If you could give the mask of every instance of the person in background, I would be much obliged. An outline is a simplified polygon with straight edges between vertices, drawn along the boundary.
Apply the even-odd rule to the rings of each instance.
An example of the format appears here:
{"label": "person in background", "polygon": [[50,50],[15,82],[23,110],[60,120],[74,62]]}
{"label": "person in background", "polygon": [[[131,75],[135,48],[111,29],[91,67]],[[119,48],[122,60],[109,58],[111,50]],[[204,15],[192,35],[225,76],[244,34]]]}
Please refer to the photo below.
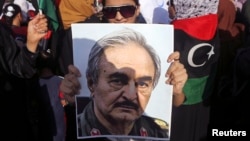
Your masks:
{"label": "person in background", "polygon": [[[121,1],[113,0],[96,0],[94,1],[86,1],[85,3],[89,8],[86,9],[92,10],[91,14],[89,14],[89,17],[77,22],[84,23],[102,23],[104,22],[109,23],[107,22],[114,23],[137,23],[140,13],[140,5],[138,0],[125,0]],[[60,64],[60,68],[62,75],[64,75],[68,74],[68,66],[72,64],[73,64],[73,56],[72,39],[71,30],[69,27],[65,33],[62,38],[62,45],[59,44],[59,62],[63,62],[63,64]],[[108,18],[108,14],[106,18],[102,11],[104,6],[106,6],[106,5],[118,6],[123,5],[127,5],[130,7],[123,7],[122,11],[127,13],[124,18],[118,11],[110,11],[112,15],[115,15],[115,17],[109,17],[109,21]],[[71,114],[70,109],[73,109],[68,106],[64,107],[70,110],[66,110]],[[60,14],[63,14],[63,10],[62,8]],[[72,126],[74,124],[68,124],[70,125],[66,127]],[[67,119],[71,118],[73,116],[69,116]],[[76,128],[74,127],[73,128],[69,128],[73,130]],[[102,9],[101,11],[96,10],[98,9]],[[73,119],[68,122],[66,123],[70,123]],[[102,8],[95,8],[99,6]],[[109,11],[105,13],[109,14]],[[101,14],[102,18],[99,17]],[[132,9],[130,8],[132,5]],[[72,136],[75,137],[75,135]],[[94,2],[97,1],[99,2]],[[74,130],[73,133],[75,132]]]}
{"label": "person in background", "polygon": [[[140,5],[139,0],[129,0],[123,1],[105,0],[101,0],[98,5],[94,5],[94,12],[97,14],[94,14],[85,21],[83,22],[86,23],[146,23],[146,22],[140,11]],[[99,11],[96,10],[98,6],[102,7],[101,9],[103,10]],[[119,11],[118,8],[121,8]]]}
{"label": "person in background", "polygon": [[56,75],[56,64],[52,54],[53,54],[49,48],[46,52],[40,53],[37,60],[38,78],[37,77],[38,82],[37,95],[39,102],[39,116],[38,114],[39,122],[39,128],[38,132],[40,136],[39,140],[43,141],[47,140],[48,141],[64,141],[66,136],[65,134],[66,132],[66,125],[64,117],[64,109],[59,96],[59,87],[63,77]]}
{"label": "person in background", "polygon": [[2,19],[3,17],[3,22],[11,28],[13,32],[12,32],[14,37],[16,41],[19,45],[19,46],[23,46],[24,43],[25,45],[27,34],[27,27],[26,25],[22,25],[23,21],[22,11],[21,10],[20,6],[13,3],[8,3],[10,4],[6,4],[3,10],[3,14]]}
{"label": "person in background", "polygon": [[27,40],[23,47],[19,47],[16,43],[13,36],[11,34],[11,29],[3,23],[0,23],[0,87],[0,93],[2,100],[0,105],[2,114],[1,115],[1,129],[2,127],[1,137],[10,140],[35,140],[36,131],[34,129],[31,122],[31,115],[30,110],[28,106],[31,101],[29,101],[28,91],[29,90],[25,89],[24,79],[28,79],[33,77],[36,72],[36,61],[38,50],[37,51],[39,41],[46,35],[46,31],[48,30],[46,17],[43,15],[37,14],[35,18],[28,23],[27,34]]}
{"label": "person in background", "polygon": [[216,82],[214,83],[216,87],[212,97],[210,123],[211,128],[217,128],[219,129],[224,127],[227,129],[233,129],[244,128],[247,124],[243,123],[249,123],[246,119],[247,118],[246,114],[248,114],[247,110],[243,107],[247,106],[247,101],[244,100],[248,98],[246,90],[249,85],[248,78],[248,73],[245,72],[244,69],[248,70],[249,65],[246,63],[249,62],[249,57],[246,55],[250,53],[247,44],[246,35],[247,31],[243,21],[245,21],[243,12],[241,15],[236,14],[240,8],[236,8],[234,1],[228,0],[220,0],[218,10],[218,29],[220,37],[220,52],[219,63],[217,71]]}
{"label": "person in background", "polygon": [[233,60],[238,49],[243,47],[245,42],[244,40],[245,38],[245,27],[243,23],[237,22],[236,18],[237,16],[237,10],[232,0],[221,0],[219,1],[218,12],[218,29],[220,40],[220,54],[219,63],[217,71],[218,78],[225,74],[230,70],[231,63]]}
{"label": "person in background", "polygon": [[59,10],[61,18],[63,25],[63,27],[65,30],[70,28],[71,24],[79,22],[84,21],[93,14],[94,14],[94,12],[92,8],[92,4],[94,3],[94,0],[86,0],[82,1],[76,0],[60,0],[59,6]]}
{"label": "person in background", "polygon": [[[61,41],[58,46],[58,52],[60,71],[62,75],[68,74],[67,70],[68,65],[73,64],[73,53],[72,40],[71,29],[69,25],[73,23],[146,23],[140,12],[140,7],[139,0],[126,0],[122,1],[112,0],[91,0],[83,1],[68,5],[64,5],[70,2],[67,0],[62,0],[59,8],[61,16],[62,16],[62,21],[68,22],[68,26],[64,26],[64,33],[62,33]],[[122,8],[120,11],[116,11],[116,8]],[[78,14],[80,10],[82,14]],[[70,18],[75,18],[74,20]],[[82,10],[84,7],[84,11]],[[63,19],[64,15],[65,19]]]}
{"label": "person in background", "polygon": [[[33,8],[31,3],[25,0],[14,0],[16,1],[12,1],[6,2],[4,6],[3,5],[3,9],[1,17],[1,22],[5,23],[6,24],[10,27],[11,27],[13,32],[12,33],[15,38],[16,42],[20,45],[18,46],[24,46],[21,44],[25,44],[27,35],[27,24],[30,19],[35,16],[35,12]],[[33,13],[31,18],[31,14],[29,13]]]}
{"label": "person in background", "polygon": [[2,8],[5,2],[5,0],[1,0],[3,1],[0,1],[0,15],[2,15]]}
{"label": "person in background", "polygon": [[250,1],[248,0],[243,4],[243,5],[241,13],[240,13],[243,20],[243,22],[245,26],[245,35],[246,33],[245,38],[245,47],[250,47]]}
{"label": "person in background", "polygon": [[58,7],[59,12],[59,16],[61,20],[62,26],[63,24],[63,29],[60,31],[59,36],[57,51],[57,55],[56,58],[58,58],[59,74],[63,75],[67,74],[67,67],[69,64],[73,64],[73,51],[72,44],[71,25],[72,23],[76,23],[83,22],[88,19],[88,17],[92,16],[94,13],[92,5],[93,5],[94,1],[95,0],[60,0]]}
{"label": "person in background", "polygon": [[6,24],[11,27],[12,26],[19,26],[17,27],[21,26],[23,18],[21,13],[21,9],[20,6],[12,3],[9,3],[5,5],[3,9],[3,15],[2,17]]}
{"label": "person in background", "polygon": [[[63,0],[59,0],[57,3],[58,11],[60,19],[63,29],[60,30],[59,34],[58,41],[55,58],[59,61],[57,62],[58,70],[58,74],[62,76],[66,75],[68,72],[68,65],[73,64],[73,48],[72,44],[71,25],[72,23],[76,23],[85,21],[87,19],[94,14],[94,11],[92,5],[94,4],[94,0]],[[76,140],[76,135],[75,110],[74,106],[70,105],[66,102],[66,104],[64,101],[65,107],[64,105],[66,124],[66,139],[67,141]],[[61,97],[65,97],[63,96],[61,95]]]}
{"label": "person in background", "polygon": [[2,17],[2,11],[5,5],[11,2],[11,0],[4,0],[0,1],[0,20]]}
{"label": "person in background", "polygon": [[219,55],[219,38],[217,30],[218,22],[218,17],[217,13],[219,0],[208,0],[210,1],[202,0],[171,0],[169,3],[169,12],[170,18],[174,18],[171,23],[174,27],[174,50],[180,52],[180,61],[186,68],[188,75],[188,79],[184,87],[184,91],[186,99],[182,105],[178,107],[173,107],[172,112],[172,121],[170,141],[197,141],[206,140],[210,115],[210,99],[214,88],[213,87],[217,66]]}
{"label": "person in background", "polygon": [[[239,48],[236,52],[235,57],[230,65],[230,71],[223,75],[225,81],[220,81],[220,89],[216,92],[212,102],[211,109],[211,120],[210,122],[211,128],[221,130],[229,130],[235,131],[240,130],[248,134],[250,123],[249,118],[250,113],[248,107],[249,107],[250,75],[249,71],[250,67],[250,47]],[[248,140],[248,135],[238,139],[243,141]],[[213,139],[212,135],[210,139]]]}
{"label": "person in background", "polygon": [[32,12],[35,12],[36,11],[32,3],[31,4],[31,0],[13,0],[13,1],[12,3],[20,6],[21,10],[22,18],[23,16],[22,21],[22,22],[25,26],[31,18],[32,18],[30,14],[30,12],[34,11]]}
{"label": "person in background", "polygon": [[[97,15],[95,14],[90,17],[81,23],[113,23],[117,24],[122,23],[140,23],[142,16],[141,18],[140,9],[140,5],[139,0],[101,0],[101,5],[103,6],[102,11]],[[76,126],[75,128],[76,123],[75,118],[71,116],[67,116],[67,128],[70,133],[68,138],[69,138],[73,139],[77,137],[76,134]],[[66,111],[71,115],[75,115],[76,114],[72,114],[75,110],[72,105],[68,105],[64,107],[69,110]],[[66,101],[72,101],[73,98],[74,100],[74,96],[72,97],[66,94],[64,98],[68,100]],[[73,64],[73,53],[72,55],[71,53],[70,58],[72,58],[72,62],[66,64],[68,69],[68,66]],[[71,43],[69,45],[73,46],[72,45],[72,36],[70,35],[67,40],[70,40]],[[69,73],[67,69],[65,76]],[[101,19],[98,15],[103,15]],[[66,58],[64,59],[69,59],[68,57],[64,56]],[[116,9],[120,9],[120,11],[118,10]],[[71,34],[71,32],[68,33]],[[93,10],[95,9],[94,7]],[[95,10],[94,13],[96,12]]]}

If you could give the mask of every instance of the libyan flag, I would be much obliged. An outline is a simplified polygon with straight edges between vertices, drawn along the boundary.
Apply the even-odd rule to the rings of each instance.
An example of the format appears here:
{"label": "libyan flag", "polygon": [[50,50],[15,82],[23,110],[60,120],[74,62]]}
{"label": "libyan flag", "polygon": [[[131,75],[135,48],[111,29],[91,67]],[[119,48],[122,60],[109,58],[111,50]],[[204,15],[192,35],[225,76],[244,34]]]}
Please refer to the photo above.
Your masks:
{"label": "libyan flag", "polygon": [[188,78],[187,82],[184,87],[184,91],[186,96],[186,100],[184,104],[193,104],[198,103],[207,98],[211,94],[212,90],[213,83],[212,82],[214,78],[218,59],[219,55],[219,38],[217,30],[217,26],[218,22],[216,13],[209,15],[198,17],[173,21],[172,23],[174,26],[174,50],[180,52],[180,62],[184,64],[188,74]]}
{"label": "libyan flag", "polygon": [[42,10],[43,14],[44,14],[48,17],[49,21],[49,23],[50,23],[53,30],[54,31],[56,31],[58,29],[59,25],[58,18],[56,12],[56,8],[54,4],[53,0],[38,0],[38,5],[40,10]]}

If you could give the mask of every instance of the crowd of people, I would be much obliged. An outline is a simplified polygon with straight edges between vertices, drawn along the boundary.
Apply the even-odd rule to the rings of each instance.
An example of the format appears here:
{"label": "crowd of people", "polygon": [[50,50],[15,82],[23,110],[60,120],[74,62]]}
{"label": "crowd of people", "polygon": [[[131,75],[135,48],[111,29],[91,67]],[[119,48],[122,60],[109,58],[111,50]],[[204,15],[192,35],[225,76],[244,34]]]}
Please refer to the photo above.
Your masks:
{"label": "crowd of people", "polygon": [[[147,135],[165,138],[170,137],[170,141],[205,141],[210,139],[213,128],[224,129],[247,130],[250,124],[247,106],[250,76],[249,72],[250,64],[250,0],[162,0],[168,8],[163,20],[154,17],[154,24],[171,24],[174,28],[174,52],[165,58],[171,63],[166,73],[166,85],[173,85],[173,101],[171,127],[159,126],[153,122],[151,118],[142,116],[143,109],[147,104],[142,99],[149,99],[150,91],[146,94],[140,92],[139,86],[145,84],[136,79],[147,79],[131,74],[131,71],[115,72],[105,58],[109,57],[117,58],[112,64],[130,64],[129,67],[134,69],[141,73],[136,57],[146,59],[139,64],[148,69],[148,74],[143,74],[139,76],[147,76],[152,82],[146,85],[152,90],[157,82],[157,58],[151,48],[144,44],[140,45],[138,38],[123,37],[136,33],[125,31],[118,35],[124,35],[113,38],[126,39],[126,44],[117,40],[111,49],[108,39],[99,42],[100,46],[94,46],[91,50],[86,78],[92,100],[88,104],[81,119],[81,133],[90,136],[94,125],[102,129],[100,133],[132,135],[139,134],[142,122],[152,122],[148,128],[142,128],[148,131]],[[31,0],[2,0],[0,4],[0,56],[0,94],[2,98],[1,107],[3,115],[1,122],[3,132],[1,133],[2,137],[11,140],[54,141],[77,141],[77,137],[75,97],[81,88],[78,78],[86,74],[81,74],[73,61],[73,50],[71,24],[76,23],[142,23],[147,24],[149,20],[144,11],[150,12],[140,7],[143,0],[46,0],[51,2],[55,17],[51,17],[47,11],[41,7],[41,1]],[[137,56],[131,55],[126,61],[123,55],[130,56],[132,48],[142,53]],[[109,85],[105,84],[105,78],[116,79]],[[108,98],[119,99],[117,103],[111,104]],[[102,138],[98,140],[117,140],[114,138]],[[114,105],[113,108],[108,108],[103,105]],[[118,51],[122,53],[119,57],[115,57]],[[167,18],[170,23],[165,23]],[[54,28],[57,23],[59,28]],[[167,126],[168,123],[160,122]],[[86,140],[97,140],[94,138]]]}

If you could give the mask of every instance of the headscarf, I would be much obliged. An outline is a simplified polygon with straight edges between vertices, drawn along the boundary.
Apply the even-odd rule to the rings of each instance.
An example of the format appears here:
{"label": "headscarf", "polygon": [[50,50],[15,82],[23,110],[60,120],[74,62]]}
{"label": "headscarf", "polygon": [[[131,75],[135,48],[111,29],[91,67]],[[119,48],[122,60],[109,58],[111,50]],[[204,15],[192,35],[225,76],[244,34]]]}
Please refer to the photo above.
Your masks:
{"label": "headscarf", "polygon": [[18,5],[12,3],[5,5],[5,6],[3,10],[3,17],[7,25],[12,26],[13,19],[15,18],[18,13],[21,13],[21,9]]}

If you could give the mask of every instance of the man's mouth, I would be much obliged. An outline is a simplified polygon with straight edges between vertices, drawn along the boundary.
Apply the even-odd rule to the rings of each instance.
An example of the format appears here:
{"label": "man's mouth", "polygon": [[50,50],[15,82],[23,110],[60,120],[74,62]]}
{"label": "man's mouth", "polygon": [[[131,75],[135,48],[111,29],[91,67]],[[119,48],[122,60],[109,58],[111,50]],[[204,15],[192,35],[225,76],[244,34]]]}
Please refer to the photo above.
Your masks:
{"label": "man's mouth", "polygon": [[128,105],[120,105],[122,106],[118,106],[120,107],[128,109],[135,109],[136,111],[136,107]]}
{"label": "man's mouth", "polygon": [[138,105],[132,102],[120,102],[122,103],[117,103],[116,102],[115,107],[125,108],[126,109],[131,109],[136,110],[140,107]]}

